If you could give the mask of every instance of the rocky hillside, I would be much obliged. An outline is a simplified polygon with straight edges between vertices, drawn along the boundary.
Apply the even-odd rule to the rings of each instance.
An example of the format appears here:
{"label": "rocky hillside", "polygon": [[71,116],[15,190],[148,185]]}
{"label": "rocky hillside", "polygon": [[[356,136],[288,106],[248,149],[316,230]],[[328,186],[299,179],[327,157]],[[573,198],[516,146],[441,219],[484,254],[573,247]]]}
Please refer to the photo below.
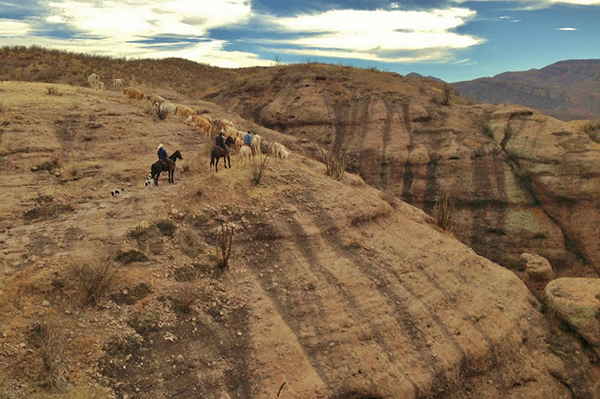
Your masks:
{"label": "rocky hillside", "polygon": [[[521,252],[532,252],[546,257],[561,275],[596,275],[600,269],[600,255],[595,230],[600,218],[597,205],[600,180],[600,146],[587,135],[568,124],[523,107],[463,104],[456,95],[444,106],[444,83],[420,78],[407,78],[394,74],[325,65],[279,67],[261,71],[242,81],[238,81],[206,98],[259,124],[311,143],[347,152],[349,170],[360,175],[369,185],[433,214],[436,202],[445,195],[453,198],[456,204],[453,231],[458,238],[478,253],[519,273],[523,271],[519,259]],[[305,153],[312,154],[308,143]]]}
{"label": "rocky hillside", "polygon": [[481,78],[470,81],[458,82],[452,84],[462,96],[480,102],[499,104],[520,104],[535,109],[564,121],[600,118],[600,60],[569,60],[556,63],[543,68],[520,72],[506,72],[490,78]]}
{"label": "rocky hillside", "polygon": [[[300,154],[309,147],[305,138],[294,141],[208,103],[164,91],[171,100],[236,121],[239,128],[254,130],[270,140],[287,139],[294,154],[286,161],[271,160],[259,184],[254,184],[251,166],[215,171],[208,168],[208,140],[176,118],[157,119],[147,104],[126,100],[122,94],[61,85],[5,82],[0,83],[1,118],[0,161],[2,172],[0,291],[0,395],[4,398],[274,398],[484,398],[600,398],[599,374],[592,340],[585,340],[551,316],[515,274],[484,258],[434,226],[426,213],[365,184],[359,176],[347,173],[340,182],[325,176],[325,166]],[[155,157],[157,142],[182,153],[171,185],[161,176],[158,187],[146,188],[143,181]],[[228,268],[221,269],[221,239],[233,232]],[[314,79],[298,82],[308,89],[324,82]],[[568,287],[560,286],[549,294],[562,298]],[[420,114],[426,120],[426,103]]]}

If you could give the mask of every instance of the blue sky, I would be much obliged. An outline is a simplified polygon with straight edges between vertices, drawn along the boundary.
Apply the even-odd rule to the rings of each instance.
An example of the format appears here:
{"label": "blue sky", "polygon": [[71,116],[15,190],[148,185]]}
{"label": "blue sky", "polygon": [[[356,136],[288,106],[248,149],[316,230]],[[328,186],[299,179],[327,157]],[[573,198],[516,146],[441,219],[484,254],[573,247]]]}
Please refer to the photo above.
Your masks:
{"label": "blue sky", "polygon": [[523,1],[401,0],[391,1],[373,0],[164,0],[159,2],[146,0],[0,0],[0,45],[33,45],[132,59],[178,57],[222,67],[269,66],[275,63],[321,62],[368,67],[404,74],[412,72],[434,76],[452,82],[494,75],[507,71],[517,71],[540,68],[561,60],[600,58],[600,0],[527,0]]}

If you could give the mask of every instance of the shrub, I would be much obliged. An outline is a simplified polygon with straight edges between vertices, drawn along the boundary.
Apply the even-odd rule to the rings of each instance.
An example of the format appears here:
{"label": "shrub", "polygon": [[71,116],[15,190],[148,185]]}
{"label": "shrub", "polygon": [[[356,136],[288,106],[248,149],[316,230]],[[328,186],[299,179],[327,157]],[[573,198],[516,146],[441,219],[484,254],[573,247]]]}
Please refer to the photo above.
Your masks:
{"label": "shrub", "polygon": [[127,322],[129,326],[133,328],[137,333],[143,336],[158,330],[160,319],[160,314],[157,312],[138,312],[131,315]]}
{"label": "shrub", "polygon": [[253,157],[250,157],[250,161],[253,177],[252,181],[257,185],[259,184],[265,171],[270,157],[268,153],[266,154],[257,154]]}
{"label": "shrub", "polygon": [[119,262],[123,264],[128,264],[136,262],[142,262],[148,260],[148,256],[143,252],[136,249],[132,249],[127,251],[121,251],[120,249],[115,257],[115,261]]}
{"label": "shrub", "polygon": [[347,163],[347,158],[345,153],[343,149],[337,150],[332,150],[320,148],[322,161],[326,166],[326,175],[331,177],[339,181],[343,178],[345,171]]}
{"label": "shrub", "polygon": [[35,323],[29,331],[28,336],[29,343],[37,349],[43,363],[43,370],[40,376],[42,379],[42,385],[58,388],[66,386],[66,380],[63,375],[67,368],[67,361],[65,353],[68,343],[63,331],[55,327],[40,323]]}
{"label": "shrub", "polygon": [[80,178],[82,174],[81,168],[80,165],[76,164],[77,163],[73,163],[68,165],[64,168],[64,172],[66,176],[70,178],[72,180],[76,180]]}
{"label": "shrub", "polygon": [[473,117],[472,116],[472,120],[475,125],[480,131],[482,133],[486,136],[490,138],[493,138],[493,131],[490,124],[490,118],[488,114],[479,114]]}
{"label": "shrub", "polygon": [[100,259],[81,259],[73,262],[69,267],[69,273],[74,283],[83,293],[85,298],[84,301],[85,304],[98,304],[99,300],[107,293],[115,280],[117,271],[113,264],[110,260]]}
{"label": "shrub", "polygon": [[156,226],[162,235],[171,237],[174,235],[177,228],[176,224],[172,221],[168,219],[164,219],[157,222],[156,221]]}
{"label": "shrub", "polygon": [[433,213],[434,218],[436,225],[445,231],[450,231],[452,227],[455,210],[455,200],[449,196],[448,192],[445,191],[437,198],[434,206]]}
{"label": "shrub", "polygon": [[47,94],[49,95],[60,96],[64,95],[55,87],[47,87]]}
{"label": "shrub", "polygon": [[157,231],[156,227],[151,225],[146,222],[142,222],[129,231],[128,234],[130,237],[136,239],[139,243],[155,235]]}
{"label": "shrub", "polygon": [[228,261],[230,256],[232,243],[232,239],[234,232],[233,227],[224,223],[223,223],[220,231],[217,235],[216,245],[217,261],[219,267],[222,271],[228,267]]}
{"label": "shrub", "polygon": [[182,313],[186,314],[191,312],[193,303],[199,298],[199,295],[195,284],[191,283],[183,283],[173,290],[171,294],[171,299],[173,303],[175,309]]}
{"label": "shrub", "polygon": [[444,105],[449,105],[452,93],[451,86],[447,84],[443,85],[442,94],[441,104]]}

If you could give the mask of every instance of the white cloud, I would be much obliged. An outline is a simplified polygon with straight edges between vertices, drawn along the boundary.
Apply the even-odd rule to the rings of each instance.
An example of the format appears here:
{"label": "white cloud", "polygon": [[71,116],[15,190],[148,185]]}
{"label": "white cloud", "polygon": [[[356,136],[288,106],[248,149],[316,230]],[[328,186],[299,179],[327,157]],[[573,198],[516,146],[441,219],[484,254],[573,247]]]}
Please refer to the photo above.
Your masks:
{"label": "white cloud", "polygon": [[[50,1],[45,16],[20,22],[0,19],[0,36],[7,36],[2,40],[4,45],[39,45],[73,52],[132,58],[151,58],[180,57],[221,67],[244,67],[258,65],[272,65],[272,60],[263,60],[256,54],[240,51],[227,51],[227,41],[211,39],[208,34],[210,29],[243,25],[253,17],[249,0],[183,0],[158,2],[149,0],[127,0],[123,1],[103,0],[74,0],[70,1]],[[69,38],[63,39],[43,36],[52,29],[75,33]]]}
{"label": "white cloud", "polygon": [[468,1],[477,1],[482,2],[499,1],[512,2],[520,4],[529,4],[524,8],[529,10],[529,8],[533,10],[541,8],[548,7],[555,4],[562,4],[585,5],[600,5],[600,0],[451,0],[457,3],[464,3]]}
{"label": "white cloud", "polygon": [[91,2],[85,1],[49,2],[50,15],[46,17],[46,22],[53,23],[63,23],[75,30],[85,32],[89,35],[100,37],[119,37],[123,40],[131,40],[136,37],[161,34],[206,36],[207,31],[213,28],[245,23],[252,17],[251,8],[248,0],[189,0],[167,1],[159,3],[150,0],[125,2],[108,0]]}
{"label": "white cloud", "polygon": [[[18,44],[36,44],[72,51],[131,58],[181,57],[218,66],[239,67],[254,65],[272,65],[272,60],[262,60],[258,55],[243,51],[230,51],[231,43],[211,38],[209,33],[214,29],[241,29],[247,24],[259,24],[273,33],[273,39],[262,42],[280,48],[276,52],[321,57],[351,58],[392,62],[452,61],[453,50],[463,49],[483,43],[483,38],[457,33],[456,29],[475,17],[475,12],[466,8],[437,9],[425,11],[408,11],[400,9],[400,3],[391,3],[388,10],[336,10],[309,15],[305,14],[287,18],[256,14],[252,9],[250,0],[165,0],[158,2],[151,0],[48,0],[46,12],[37,9],[39,17],[33,17],[27,22],[9,21],[10,25],[0,23],[0,34],[18,40]],[[69,36],[65,39],[44,37],[51,30]],[[257,44],[262,41],[247,36],[247,43]],[[36,37],[30,37],[25,33],[28,29],[35,32]]]}
{"label": "white cloud", "polygon": [[453,8],[444,10],[421,11],[383,10],[368,11],[352,10],[335,10],[317,14],[283,18],[273,18],[268,22],[276,29],[280,29],[287,33],[299,34],[298,38],[280,41],[279,45],[289,45],[301,47],[281,52],[316,56],[397,62],[447,60],[451,49],[462,49],[482,43],[482,39],[453,32],[453,30],[475,16],[475,12],[464,8]]}
{"label": "white cloud", "polygon": [[566,27],[564,28],[559,28],[556,30],[563,31],[577,31],[577,29],[575,28]]}
{"label": "white cloud", "polygon": [[30,28],[29,24],[24,22],[16,21],[5,19],[0,18],[0,37],[9,36],[7,37],[22,35],[29,33]]}

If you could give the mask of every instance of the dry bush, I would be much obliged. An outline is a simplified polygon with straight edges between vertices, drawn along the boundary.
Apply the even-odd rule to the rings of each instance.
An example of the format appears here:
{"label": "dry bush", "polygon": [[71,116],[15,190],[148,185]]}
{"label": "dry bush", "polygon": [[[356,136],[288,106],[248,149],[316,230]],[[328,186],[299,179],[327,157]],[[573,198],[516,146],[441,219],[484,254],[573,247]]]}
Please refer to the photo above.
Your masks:
{"label": "dry bush", "polygon": [[436,225],[445,231],[449,232],[452,228],[455,211],[455,200],[449,195],[447,191],[444,191],[436,200],[433,210],[433,215]]}
{"label": "dry bush", "polygon": [[112,261],[108,259],[103,259],[92,258],[88,259],[81,259],[73,260],[68,267],[68,277],[71,281],[84,295],[84,303],[96,305],[103,296],[107,294],[116,278],[117,270]]}
{"label": "dry bush", "polygon": [[133,228],[128,232],[128,235],[139,242],[142,242],[154,236],[158,233],[156,226],[150,224],[144,221],[139,224]]}
{"label": "dry bush", "polygon": [[177,241],[183,253],[187,256],[192,258],[197,256],[203,252],[202,241],[196,232],[190,229],[184,228],[179,231],[177,235]]}
{"label": "dry bush", "polygon": [[141,312],[141,311],[132,314],[127,320],[127,324],[135,330],[139,334],[142,336],[145,336],[150,333],[158,330],[161,317],[157,311],[147,311]]}
{"label": "dry bush", "polygon": [[157,221],[155,225],[161,234],[165,236],[172,237],[175,233],[177,229],[177,226],[172,220],[168,219],[162,219],[164,220]]}
{"label": "dry bush", "polygon": [[58,96],[62,96],[63,94],[55,87],[47,87],[47,94],[49,95]]}
{"label": "dry bush", "polygon": [[194,283],[182,283],[172,290],[170,297],[173,303],[175,309],[182,313],[187,314],[191,312],[193,303],[200,297],[197,287]]}
{"label": "dry bush", "polygon": [[119,262],[123,264],[128,264],[136,262],[143,262],[148,260],[148,256],[143,252],[136,249],[131,249],[126,251],[119,250],[115,257],[115,261]]}
{"label": "dry bush", "polygon": [[223,223],[221,227],[221,231],[217,235],[216,244],[217,264],[222,271],[228,267],[228,262],[231,252],[232,240],[234,233],[233,226]]}
{"label": "dry bush", "polygon": [[444,105],[449,105],[452,93],[451,85],[445,84],[442,89],[442,93],[441,104]]}
{"label": "dry bush", "polygon": [[326,149],[320,148],[322,161],[326,166],[326,175],[331,177],[339,181],[343,178],[347,164],[347,158],[344,150],[341,149],[339,150]]}
{"label": "dry bush", "polygon": [[475,125],[479,130],[482,133],[486,136],[490,138],[493,138],[493,131],[490,124],[490,115],[488,114],[479,114],[471,117],[472,120]]}
{"label": "dry bush", "polygon": [[253,177],[252,180],[254,184],[259,185],[262,178],[266,169],[268,162],[271,156],[267,153],[268,154],[257,154],[250,158],[250,163]]}
{"label": "dry bush", "polygon": [[591,139],[597,143],[600,143],[600,118],[597,119],[593,121],[591,121],[586,122],[583,126],[582,129]]}
{"label": "dry bush", "polygon": [[67,370],[67,360],[65,353],[68,346],[68,341],[63,330],[55,326],[37,323],[28,331],[28,342],[37,349],[43,364],[43,369],[40,375],[42,385],[57,388],[61,388],[65,386],[67,382],[64,375]]}
{"label": "dry bush", "polygon": [[70,178],[71,180],[75,180],[79,179],[82,175],[82,170],[79,164],[75,163],[71,163],[66,166],[63,171],[66,177]]}

